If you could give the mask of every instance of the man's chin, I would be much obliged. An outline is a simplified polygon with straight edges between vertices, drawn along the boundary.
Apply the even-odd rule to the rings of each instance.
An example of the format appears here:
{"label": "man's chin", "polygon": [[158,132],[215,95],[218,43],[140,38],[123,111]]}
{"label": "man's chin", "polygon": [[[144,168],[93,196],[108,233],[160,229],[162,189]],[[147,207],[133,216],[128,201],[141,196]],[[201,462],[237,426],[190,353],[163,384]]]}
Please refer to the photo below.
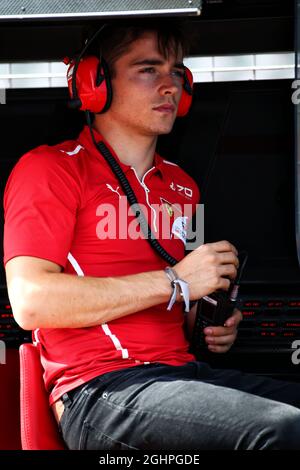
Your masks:
{"label": "man's chin", "polygon": [[174,123],[171,124],[173,125],[160,126],[157,132],[157,135],[161,135],[168,134],[172,131]]}
{"label": "man's chin", "polygon": [[150,134],[153,136],[163,135],[168,134],[172,131],[174,123],[175,122],[169,123],[171,122],[167,123],[166,122],[163,126],[161,123],[157,125],[153,125],[149,128],[148,129],[149,134]]}

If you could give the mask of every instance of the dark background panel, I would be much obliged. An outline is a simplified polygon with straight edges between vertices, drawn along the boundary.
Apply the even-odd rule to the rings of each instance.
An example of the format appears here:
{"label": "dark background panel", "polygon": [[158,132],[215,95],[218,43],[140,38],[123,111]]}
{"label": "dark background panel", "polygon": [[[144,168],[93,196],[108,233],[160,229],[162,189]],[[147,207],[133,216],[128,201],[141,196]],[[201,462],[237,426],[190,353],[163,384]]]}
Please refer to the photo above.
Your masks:
{"label": "dark background panel", "polygon": [[197,84],[191,113],[186,119],[177,121],[173,134],[161,139],[161,150],[169,157],[179,162],[198,182],[205,207],[205,242],[211,242],[220,239],[228,239],[240,249],[249,251],[248,266],[245,275],[245,282],[299,282],[300,278],[296,251],[294,215],[295,210],[294,197],[294,138],[293,105],[291,101],[291,82],[287,80],[271,81]]}
{"label": "dark background panel", "polygon": [[[201,16],[197,17],[187,17],[188,27],[192,40],[191,55],[214,55],[252,53],[258,53],[294,50],[294,0],[204,0]],[[1,62],[36,60],[59,60],[66,56],[72,56],[80,51],[86,38],[90,36],[94,30],[103,25],[104,22],[118,22],[120,19],[92,19],[86,20],[82,18],[64,21],[52,19],[47,21],[43,20],[31,21],[25,19],[21,21],[5,21],[0,19],[1,24],[0,33],[1,52],[0,57]],[[152,21],[158,21],[155,17]],[[125,18],[123,14],[121,21]]]}
{"label": "dark background panel", "polygon": [[[1,174],[0,183],[1,204],[0,217],[0,227],[1,237],[0,252],[2,261],[3,255],[2,235],[3,218],[2,201],[4,188],[8,177],[14,165],[23,154],[37,146],[44,144],[53,145],[69,138],[75,138],[79,131],[83,125],[83,114],[69,109],[67,105],[68,97],[66,89],[60,88],[55,89],[25,89],[7,90],[6,104],[0,106],[0,122],[2,147],[0,161]],[[0,286],[5,284],[5,280],[3,263],[1,262],[0,267]]]}
{"label": "dark background panel", "polygon": [[[205,242],[229,238],[238,248],[249,250],[249,260],[245,278],[249,282],[296,282],[300,281],[296,250],[294,212],[294,130],[290,80],[196,84],[191,112],[187,118],[177,120],[173,132],[159,139],[159,151],[167,158],[178,163],[197,180],[202,196],[201,202],[205,204]],[[67,107],[67,94],[65,89],[29,89],[25,90],[7,90],[7,104],[0,107],[0,123],[2,131],[1,174],[0,189],[2,193],[6,179],[14,164],[21,155],[38,145],[45,143],[51,145],[76,136],[84,123],[84,115],[71,110]],[[2,270],[1,283],[4,283]]]}

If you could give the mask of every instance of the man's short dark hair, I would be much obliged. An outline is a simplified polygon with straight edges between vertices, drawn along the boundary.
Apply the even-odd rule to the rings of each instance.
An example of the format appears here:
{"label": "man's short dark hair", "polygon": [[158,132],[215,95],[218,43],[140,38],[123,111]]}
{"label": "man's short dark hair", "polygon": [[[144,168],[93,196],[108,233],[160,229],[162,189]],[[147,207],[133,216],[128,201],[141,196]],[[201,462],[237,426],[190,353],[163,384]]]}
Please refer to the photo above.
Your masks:
{"label": "man's short dark hair", "polygon": [[187,55],[189,46],[185,23],[167,19],[163,20],[157,19],[139,19],[121,23],[108,24],[100,34],[97,42],[98,54],[96,52],[95,45],[93,45],[93,54],[104,57],[108,65],[112,79],[114,75],[114,64],[118,58],[126,52],[134,41],[138,39],[146,32],[155,32],[157,36],[158,51],[167,59],[170,53],[176,56],[181,53],[185,56]]}

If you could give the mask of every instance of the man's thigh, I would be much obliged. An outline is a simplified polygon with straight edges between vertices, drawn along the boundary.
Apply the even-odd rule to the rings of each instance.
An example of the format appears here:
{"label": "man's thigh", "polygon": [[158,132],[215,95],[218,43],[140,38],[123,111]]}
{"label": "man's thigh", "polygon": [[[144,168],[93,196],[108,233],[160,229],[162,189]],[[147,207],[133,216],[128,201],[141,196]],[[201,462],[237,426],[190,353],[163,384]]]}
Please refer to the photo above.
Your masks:
{"label": "man's thigh", "polygon": [[[115,449],[180,449],[185,450],[251,448],[277,448],[279,438],[275,429],[286,427],[288,422],[293,430],[298,421],[300,428],[300,412],[295,408],[263,397],[272,395],[272,386],[283,396],[283,385],[276,381],[265,380],[234,371],[215,371],[200,363],[190,363],[185,366],[176,367],[161,365],[154,365],[108,374],[92,381],[91,386],[86,388],[84,394],[78,398],[64,418],[63,428],[65,440],[70,448],[104,450]],[[262,392],[263,398],[248,393],[252,389]],[[275,430],[270,436],[270,429]]]}

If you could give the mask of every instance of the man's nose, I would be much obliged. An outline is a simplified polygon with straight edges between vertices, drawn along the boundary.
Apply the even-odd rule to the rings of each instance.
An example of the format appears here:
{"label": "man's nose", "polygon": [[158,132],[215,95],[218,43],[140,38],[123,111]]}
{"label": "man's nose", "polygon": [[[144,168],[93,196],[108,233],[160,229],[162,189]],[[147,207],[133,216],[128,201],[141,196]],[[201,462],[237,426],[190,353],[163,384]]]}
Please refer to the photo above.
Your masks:
{"label": "man's nose", "polygon": [[170,73],[166,74],[164,74],[161,78],[160,89],[160,93],[164,95],[167,94],[171,94],[173,95],[177,93],[181,90],[182,86],[181,79],[175,75],[173,75]]}

